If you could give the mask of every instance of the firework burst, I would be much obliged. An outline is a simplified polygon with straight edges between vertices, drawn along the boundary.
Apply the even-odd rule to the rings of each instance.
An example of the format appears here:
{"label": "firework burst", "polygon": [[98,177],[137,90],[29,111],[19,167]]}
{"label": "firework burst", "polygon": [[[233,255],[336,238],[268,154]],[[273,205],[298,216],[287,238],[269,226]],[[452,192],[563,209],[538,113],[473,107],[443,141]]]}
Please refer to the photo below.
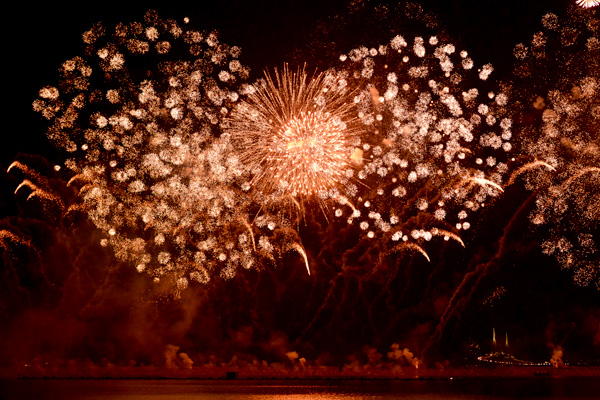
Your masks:
{"label": "firework burst", "polygon": [[[512,121],[507,112],[508,96],[488,79],[494,68],[489,64],[477,69],[467,53],[435,36],[406,38],[399,36],[375,48],[358,47],[341,56],[337,67],[311,76],[304,69],[275,71],[253,84],[245,84],[249,72],[238,59],[241,49],[220,43],[216,34],[186,29],[176,22],[148,13],[144,22],[118,26],[112,34],[99,25],[84,34],[86,54],[64,62],[60,85],[43,87],[33,107],[52,123],[47,135],[70,155],[65,165],[72,175],[69,185],[78,189],[81,201],[70,207],[60,204],[68,212],[83,211],[105,235],[101,244],[113,247],[117,257],[158,280],[164,276],[174,277],[179,287],[185,287],[190,279],[206,283],[214,274],[231,279],[239,268],[256,268],[264,261],[273,262],[285,252],[297,251],[310,273],[308,258],[297,233],[298,219],[283,211],[283,202],[305,213],[304,202],[317,200],[327,216],[326,202],[339,203],[333,215],[363,231],[368,238],[382,237],[392,251],[409,250],[428,256],[425,244],[438,236],[464,246],[460,233],[473,225],[470,218],[502,192],[512,146]],[[584,107],[597,116],[597,79],[580,76],[571,102],[557,90],[549,97],[557,107],[544,111],[546,137],[555,137],[555,120],[568,121],[568,132],[575,123],[565,116]],[[561,167],[546,145],[551,138],[535,147],[523,143],[535,160],[512,177]],[[537,63],[542,57],[545,37],[537,35],[530,49]],[[560,31],[563,42],[570,37],[550,16],[544,24]],[[598,52],[598,38],[590,37],[586,44],[588,53]],[[19,190],[29,189],[39,197],[45,192],[24,181]],[[516,53],[521,61],[530,57],[524,45]],[[567,169],[575,173],[589,164]],[[138,62],[148,56],[149,63]]]}
{"label": "firework burst", "polygon": [[[82,200],[69,208],[68,212],[84,212],[104,234],[101,245],[112,247],[118,260],[131,264],[157,281],[166,276],[180,289],[185,288],[190,280],[206,283],[215,275],[229,280],[239,269],[255,268],[293,248],[306,259],[302,247],[291,234],[279,235],[277,231],[291,225],[284,217],[263,212],[250,218],[255,198],[248,193],[248,178],[227,134],[222,134],[221,124],[243,92],[252,88],[243,84],[249,72],[238,60],[240,49],[220,43],[216,34],[187,29],[173,20],[164,21],[151,11],[142,23],[120,24],[111,35],[103,26],[97,26],[85,33],[86,55],[66,61],[61,68],[62,76],[58,87],[47,86],[40,91],[40,98],[34,102],[34,109],[52,122],[47,136],[70,155],[65,165],[72,175],[68,185],[77,189]],[[148,63],[138,62],[145,56]],[[278,236],[286,243],[278,243]]]}
{"label": "firework burst", "polygon": [[534,35],[530,45],[518,44],[514,51],[518,61],[515,71],[522,91],[518,95],[525,115],[539,117],[523,127],[519,143],[521,151],[535,160],[518,169],[514,175],[523,174],[522,181],[527,189],[535,191],[535,207],[529,216],[534,228],[543,233],[542,252],[555,257],[562,268],[572,271],[575,282],[582,286],[595,285],[600,288],[600,274],[598,232],[600,228],[600,204],[598,200],[600,165],[600,133],[598,129],[600,118],[600,63],[599,20],[585,11],[574,8],[568,17],[562,20],[553,14],[546,14],[542,20],[543,29]]}
{"label": "firework burst", "polygon": [[364,184],[352,200],[356,204],[350,215],[342,208],[336,210],[336,216],[347,218],[348,223],[355,223],[370,238],[380,236],[395,242],[413,242],[411,246],[393,246],[397,249],[412,249],[426,255],[423,245],[437,236],[463,244],[458,234],[471,227],[470,216],[486,205],[488,200],[502,193],[503,177],[507,170],[507,153],[511,151],[511,120],[507,115],[508,96],[501,91],[483,90],[477,87],[493,87],[487,80],[493,69],[490,64],[474,71],[474,63],[465,51],[458,52],[452,43],[443,43],[435,36],[428,38],[414,37],[412,47],[403,36],[396,36],[389,43],[373,48],[359,47],[339,57],[352,83],[361,89],[356,101],[359,119],[370,133],[358,150],[362,156],[356,177]]}
{"label": "firework burst", "polygon": [[304,200],[313,197],[325,199],[345,188],[353,174],[351,158],[354,149],[359,143],[360,129],[352,101],[352,94],[345,79],[332,71],[325,72],[309,77],[304,70],[290,71],[286,65],[282,72],[275,70],[275,78],[268,74],[257,84],[231,113],[228,130],[237,148],[240,160],[253,176],[250,183],[261,196],[280,197],[299,197]]}

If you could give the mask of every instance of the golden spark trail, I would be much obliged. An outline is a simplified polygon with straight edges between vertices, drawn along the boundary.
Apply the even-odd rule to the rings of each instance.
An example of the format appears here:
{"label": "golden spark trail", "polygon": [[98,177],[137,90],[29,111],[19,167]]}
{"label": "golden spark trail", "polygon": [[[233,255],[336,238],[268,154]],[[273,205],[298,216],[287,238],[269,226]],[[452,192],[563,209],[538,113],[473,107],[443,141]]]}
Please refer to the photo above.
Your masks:
{"label": "golden spark trail", "polygon": [[310,269],[306,253],[304,249],[301,245],[297,243],[293,243],[291,246],[293,250],[295,250],[303,257],[307,271],[308,275],[311,275]]}
{"label": "golden spark trail", "polygon": [[483,178],[472,177],[468,178],[468,181],[474,182],[477,184],[484,186],[491,186],[497,189],[501,192],[504,192],[504,190],[501,186],[494,182],[484,178]]}
{"label": "golden spark trail", "polygon": [[546,167],[549,171],[554,172],[557,170],[554,167],[544,161],[536,160],[536,161],[528,163],[522,166],[515,171],[511,176],[507,184],[509,186],[513,184],[518,176],[525,172],[536,168],[541,166]]}
{"label": "golden spark trail", "polygon": [[78,175],[74,175],[67,183],[67,187],[69,187],[73,184],[77,182],[82,182],[87,183],[90,181],[82,174],[76,174]]}
{"label": "golden spark trail", "polygon": [[244,226],[245,226],[249,233],[252,241],[253,249],[255,251],[256,251],[256,247],[255,238],[253,230],[251,226],[246,219],[242,218],[241,220]]}
{"label": "golden spark trail", "polygon": [[431,230],[432,235],[437,236],[443,236],[445,240],[452,239],[459,243],[465,249],[465,245],[463,241],[459,236],[452,232],[446,230],[435,228]]}
{"label": "golden spark trail", "polygon": [[344,197],[337,198],[341,205],[345,205],[349,206],[352,210],[353,212],[352,214],[353,216],[360,215],[360,211],[358,211],[354,205],[345,197]]}
{"label": "golden spark trail", "polygon": [[7,169],[7,173],[11,173],[9,172],[14,168],[18,169],[26,173],[30,173],[32,172],[30,168],[23,164],[18,161],[15,161],[11,163]]}
{"label": "golden spark trail", "polygon": [[31,191],[30,198],[32,194],[39,189],[35,184],[28,180],[23,180],[17,187],[14,192],[14,194],[17,194],[21,188],[26,187],[32,190]]}
{"label": "golden spark trail", "polygon": [[422,247],[415,243],[411,242],[405,242],[400,244],[399,244],[390,250],[389,254],[400,251],[404,248],[405,248],[416,251],[420,253],[425,257],[428,262],[431,262],[429,255],[427,253]]}
{"label": "golden spark trail", "polygon": [[584,175],[588,174],[589,173],[600,172],[600,168],[596,167],[585,167],[587,168],[582,168],[579,172],[566,180],[562,186],[566,188],[568,188],[573,182],[577,180]]}

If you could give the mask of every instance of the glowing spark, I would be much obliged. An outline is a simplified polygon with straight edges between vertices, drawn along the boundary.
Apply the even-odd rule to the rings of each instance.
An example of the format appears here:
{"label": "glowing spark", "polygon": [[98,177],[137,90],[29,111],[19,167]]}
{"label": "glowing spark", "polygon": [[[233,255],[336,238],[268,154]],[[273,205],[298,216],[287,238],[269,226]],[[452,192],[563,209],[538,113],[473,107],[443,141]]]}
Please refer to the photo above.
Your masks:
{"label": "glowing spark", "polygon": [[513,184],[518,176],[525,172],[536,168],[542,166],[546,168],[551,172],[555,172],[557,170],[553,166],[543,161],[537,161],[528,163],[517,169],[511,176],[507,184],[509,186]]}
{"label": "glowing spark", "polygon": [[10,173],[11,169],[16,168],[26,173],[30,172],[30,169],[26,166],[18,161],[13,161],[9,166],[7,170],[7,173]]}
{"label": "glowing spark", "polygon": [[465,245],[463,241],[459,236],[452,232],[446,230],[435,228],[436,229],[432,229],[432,234],[435,236],[443,236],[445,240],[447,240],[446,238],[455,240],[457,242],[465,249]]}
{"label": "glowing spark", "polygon": [[23,243],[24,241],[18,236],[7,230],[0,230],[0,242],[6,247],[8,242]]}
{"label": "glowing spark", "polygon": [[76,174],[78,175],[74,175],[67,183],[67,187],[69,187],[74,184],[78,182],[82,182],[86,183],[90,181],[82,174]]}
{"label": "glowing spark", "polygon": [[357,148],[355,148],[352,153],[350,157],[351,160],[357,164],[358,164],[362,163],[363,159],[363,151]]}
{"label": "glowing spark", "polygon": [[501,186],[494,182],[484,178],[471,177],[467,179],[469,180],[467,181],[471,181],[483,186],[491,186],[497,189],[501,192],[504,192],[504,190]]}
{"label": "glowing spark", "polygon": [[241,220],[243,225],[245,226],[250,235],[252,242],[254,252],[255,250],[256,252],[256,247],[255,238],[253,230],[251,226],[246,219],[242,218]]}
{"label": "glowing spark", "polygon": [[352,203],[345,197],[339,197],[338,200],[340,203],[340,204],[349,206],[352,210],[354,215],[360,214],[360,213]]}
{"label": "glowing spark", "polygon": [[394,247],[389,253],[390,254],[394,252],[400,251],[404,248],[405,248],[416,251],[420,253],[425,257],[428,262],[431,262],[429,255],[427,253],[422,247],[415,243],[409,242],[404,242]]}
{"label": "glowing spark", "polygon": [[46,213],[51,209],[53,209],[61,213],[64,211],[64,204],[61,198],[41,188],[29,180],[25,179],[22,183],[18,185],[14,192],[15,195],[23,188],[29,188],[31,191],[27,197],[27,201],[37,198],[39,199],[43,208]]}
{"label": "glowing spark", "polygon": [[[13,170],[18,170],[20,171],[32,180],[33,180],[39,183],[42,182],[44,183],[47,182],[47,179],[43,177],[34,170],[26,165],[18,161],[13,161],[7,169],[7,173],[9,173]],[[28,180],[30,183],[32,182]]]}
{"label": "glowing spark", "polygon": [[305,262],[305,266],[307,270],[308,275],[311,275],[310,269],[306,253],[304,249],[301,245],[297,243],[293,243],[291,246],[293,250],[296,250],[303,258]]}
{"label": "glowing spark", "polygon": [[40,189],[35,185],[35,184],[28,180],[24,180],[21,184],[18,185],[14,192],[14,194],[17,194],[21,188],[27,187],[28,188],[32,190],[32,193],[38,190]]}
{"label": "glowing spark", "polygon": [[587,167],[579,170],[578,173],[567,179],[563,185],[567,189],[573,182],[577,180],[584,175],[585,175],[589,173],[600,173],[600,168],[596,167]]}

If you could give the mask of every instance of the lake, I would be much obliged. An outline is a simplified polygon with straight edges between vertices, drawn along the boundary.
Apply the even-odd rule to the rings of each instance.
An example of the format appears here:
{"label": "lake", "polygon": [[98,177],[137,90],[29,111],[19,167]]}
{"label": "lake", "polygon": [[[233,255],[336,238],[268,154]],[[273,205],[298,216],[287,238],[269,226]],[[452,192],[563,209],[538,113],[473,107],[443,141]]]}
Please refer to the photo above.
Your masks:
{"label": "lake", "polygon": [[283,380],[174,380],[126,379],[21,379],[0,381],[0,400],[29,399],[144,400],[172,399],[185,400],[264,400],[268,399],[283,400],[392,399],[415,400],[444,399],[508,399],[516,397],[533,397],[537,399],[591,399],[600,397],[600,381],[596,378],[559,378],[538,377],[534,378],[492,378],[440,380],[310,380],[293,381]]}

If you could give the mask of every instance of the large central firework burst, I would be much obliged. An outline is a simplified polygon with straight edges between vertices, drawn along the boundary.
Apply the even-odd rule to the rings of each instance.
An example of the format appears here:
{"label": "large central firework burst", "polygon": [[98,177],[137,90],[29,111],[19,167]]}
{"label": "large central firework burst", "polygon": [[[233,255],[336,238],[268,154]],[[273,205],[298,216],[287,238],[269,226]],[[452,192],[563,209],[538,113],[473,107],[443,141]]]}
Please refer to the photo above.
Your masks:
{"label": "large central firework burst", "polygon": [[353,149],[358,143],[358,126],[346,81],[342,76],[330,71],[310,77],[302,69],[292,73],[286,65],[281,73],[275,69],[275,80],[269,74],[249,91],[247,98],[233,110],[229,123],[229,131],[239,151],[241,160],[253,175],[252,184],[263,195],[310,197],[316,195],[320,198],[331,197],[331,190],[344,185],[352,176],[351,158]]}

